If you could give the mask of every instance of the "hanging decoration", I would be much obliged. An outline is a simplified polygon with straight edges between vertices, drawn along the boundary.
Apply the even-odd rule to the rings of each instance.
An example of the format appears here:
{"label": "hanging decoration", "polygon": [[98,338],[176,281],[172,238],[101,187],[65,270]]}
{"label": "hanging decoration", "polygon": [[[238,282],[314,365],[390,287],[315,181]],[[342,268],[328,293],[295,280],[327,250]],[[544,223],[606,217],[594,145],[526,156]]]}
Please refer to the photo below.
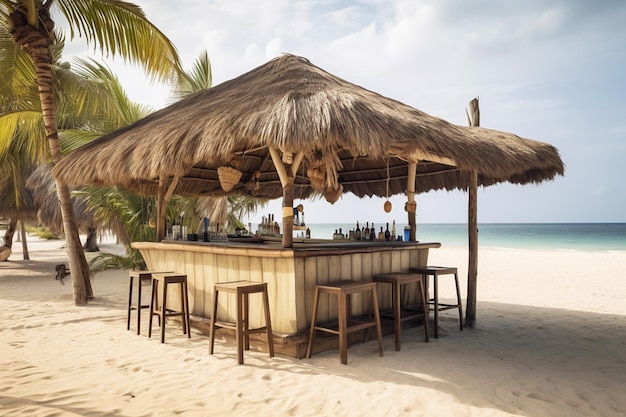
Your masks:
{"label": "hanging decoration", "polygon": [[326,184],[326,167],[324,162],[320,159],[315,159],[311,164],[307,171],[307,175],[309,178],[312,188],[316,191],[324,191]]}
{"label": "hanging decoration", "polygon": [[339,184],[337,188],[334,188],[330,187],[325,189],[324,194],[325,199],[330,203],[333,204],[337,201],[342,194],[344,189],[343,185]]}
{"label": "hanging decoration", "polygon": [[389,168],[389,161],[387,158],[387,164],[386,171],[387,175],[386,182],[386,197],[387,199],[384,204],[384,210],[386,213],[390,213],[392,209],[392,204],[389,200],[389,183],[390,179]]}
{"label": "hanging decoration", "polygon": [[220,184],[222,189],[227,192],[231,190],[239,181],[242,175],[242,172],[232,167],[228,166],[219,166],[218,169],[218,173]]}
{"label": "hanging decoration", "polygon": [[259,189],[260,187],[260,183],[259,179],[261,174],[260,171],[256,170],[245,185],[245,186],[248,190],[255,191]]}

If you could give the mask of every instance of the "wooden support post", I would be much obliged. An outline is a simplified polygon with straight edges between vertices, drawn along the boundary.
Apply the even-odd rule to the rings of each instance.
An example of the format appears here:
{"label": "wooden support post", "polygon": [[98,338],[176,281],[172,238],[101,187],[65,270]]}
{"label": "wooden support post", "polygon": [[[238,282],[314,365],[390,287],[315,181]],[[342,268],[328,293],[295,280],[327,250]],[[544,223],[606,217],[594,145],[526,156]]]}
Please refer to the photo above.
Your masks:
{"label": "wooden support post", "polygon": [[[471,171],[471,175],[468,190],[468,242],[469,246],[468,275],[467,292],[465,326],[471,327],[475,326],[476,316],[477,284],[478,248],[477,203],[478,171]],[[466,111],[469,126],[480,126],[480,115],[478,98],[475,98],[469,102],[469,111]]]}
{"label": "wooden support post", "polygon": [[416,176],[417,162],[411,160],[408,165],[407,187],[406,191],[407,195],[407,208],[408,222],[410,229],[410,234],[409,241],[416,241],[416,211],[411,208],[415,202],[415,184]]}
{"label": "wooden support post", "polygon": [[475,171],[471,171],[471,183],[469,188],[468,207],[468,236],[469,256],[468,273],[467,292],[465,326],[470,327],[474,326],[476,318],[477,279],[478,249],[477,203],[477,183],[478,173]]}
{"label": "wooden support post", "polygon": [[156,240],[157,242],[161,241],[165,238],[166,234],[166,210],[167,204],[164,200],[165,190],[165,181],[164,177],[160,177],[158,181],[157,202],[157,213]]}
{"label": "wooden support post", "polygon": [[294,184],[294,174],[293,165],[299,165],[299,164],[302,159],[301,152],[296,157],[297,164],[291,165],[288,170],[284,165],[277,149],[270,145],[268,148],[270,152],[273,162],[279,176],[283,190],[282,216],[283,232],[282,242],[284,248],[289,248],[293,247],[293,206]]}

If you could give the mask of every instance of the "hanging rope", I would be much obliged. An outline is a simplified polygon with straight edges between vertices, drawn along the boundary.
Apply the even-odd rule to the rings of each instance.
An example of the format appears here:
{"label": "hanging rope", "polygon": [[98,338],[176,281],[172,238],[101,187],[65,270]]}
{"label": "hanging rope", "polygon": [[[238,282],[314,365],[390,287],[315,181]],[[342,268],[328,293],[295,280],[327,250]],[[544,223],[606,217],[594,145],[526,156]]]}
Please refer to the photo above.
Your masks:
{"label": "hanging rope", "polygon": [[387,158],[386,165],[386,171],[387,175],[386,182],[386,197],[388,200],[389,196],[389,182],[390,178],[389,169],[389,161]]}

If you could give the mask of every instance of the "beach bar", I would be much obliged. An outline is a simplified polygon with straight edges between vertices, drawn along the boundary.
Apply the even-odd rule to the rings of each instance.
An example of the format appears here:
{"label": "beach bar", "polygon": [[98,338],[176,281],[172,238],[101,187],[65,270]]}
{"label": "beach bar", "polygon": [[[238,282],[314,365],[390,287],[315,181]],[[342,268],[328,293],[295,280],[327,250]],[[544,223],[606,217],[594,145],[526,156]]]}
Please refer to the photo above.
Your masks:
{"label": "beach bar", "polygon": [[[157,196],[158,205],[156,242],[135,242],[132,246],[141,252],[149,268],[188,274],[192,312],[199,317],[208,317],[213,282],[247,279],[269,283],[273,332],[295,341],[309,325],[315,284],[343,279],[370,280],[373,273],[406,272],[410,267],[427,265],[429,249],[439,247],[438,243],[416,243],[416,194],[434,190],[471,190],[503,182],[521,184],[538,183],[564,173],[564,166],[557,149],[548,144],[477,126],[461,127],[327,73],[303,57],[285,54],[242,75],[207,90],[195,93],[134,123],[90,142],[62,159],[53,170],[54,177],[74,188],[84,185],[120,186],[141,195]],[[281,239],[259,243],[165,241],[166,207],[173,194],[196,197],[242,195],[261,200],[282,198]],[[323,198],[332,205],[347,191],[361,198],[406,194],[405,207],[393,208],[387,200],[384,211],[405,214],[410,230],[408,242],[300,242],[294,238],[294,199]],[[470,192],[468,230],[476,229],[475,193]],[[475,305],[475,287],[468,288],[467,306]],[[227,314],[233,308],[226,304],[218,314]],[[323,314],[330,317],[333,306],[329,304]],[[363,309],[357,303],[353,307],[357,313]],[[389,298],[380,293],[381,302]]]}
{"label": "beach bar", "polygon": [[[306,349],[307,333],[310,324],[315,285],[346,279],[361,281],[370,281],[373,274],[392,272],[406,272],[411,267],[426,265],[429,249],[439,247],[439,243],[395,242],[356,242],[338,243],[334,241],[309,243],[295,242],[292,248],[283,248],[279,242],[250,243],[234,242],[207,242],[165,241],[161,242],[135,242],[132,247],[140,250],[150,270],[174,271],[186,274],[188,279],[190,309],[193,323],[202,328],[202,318],[210,318],[213,299],[213,283],[246,280],[268,283],[268,287],[272,326],[276,341],[275,348],[285,354],[302,357]],[[326,322],[336,318],[336,305],[331,305],[324,299],[318,311],[318,318]],[[234,302],[220,302],[218,320],[235,317],[236,313]],[[352,305],[352,312],[357,317],[370,309],[368,303],[356,295]],[[391,309],[391,295],[388,288],[380,287],[381,308]],[[406,302],[416,303],[417,288],[411,288],[407,293]],[[251,327],[263,326],[261,314],[251,317]],[[260,298],[251,307],[252,311],[262,312]],[[177,293],[171,293],[175,306]]]}

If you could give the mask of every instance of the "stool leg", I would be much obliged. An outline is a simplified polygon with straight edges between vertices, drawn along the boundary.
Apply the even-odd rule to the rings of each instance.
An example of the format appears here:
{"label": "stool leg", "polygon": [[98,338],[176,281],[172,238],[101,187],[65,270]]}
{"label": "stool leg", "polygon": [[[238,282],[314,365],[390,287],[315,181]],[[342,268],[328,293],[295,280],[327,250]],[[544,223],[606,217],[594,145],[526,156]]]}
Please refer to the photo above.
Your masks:
{"label": "stool leg", "polygon": [[184,292],[184,316],[186,325],[187,335],[189,339],[191,337],[190,324],[190,313],[189,306],[188,289],[187,282],[183,282]]}
{"label": "stool leg", "polygon": [[[131,312],[132,297],[132,293],[133,281],[134,279],[131,275],[129,279],[130,283],[129,288],[128,304],[127,325],[127,330],[130,330]],[[139,335],[139,330],[138,333]]]}
{"label": "stool leg", "polygon": [[183,333],[183,334],[187,334],[187,322],[185,305],[184,286],[184,282],[179,282],[178,284],[180,303],[180,307],[182,315],[181,316],[181,322]]}
{"label": "stool leg", "polygon": [[[140,335],[141,315],[142,305],[142,292],[141,283],[142,281],[140,277],[138,277],[137,284],[138,285],[137,292],[137,335]],[[132,286],[132,281],[131,284]]]}
{"label": "stool leg", "polygon": [[435,338],[438,338],[439,319],[439,315],[438,292],[438,275],[435,271],[433,277],[434,285],[433,283],[434,291],[434,327],[435,325],[434,334]]}
{"label": "stool leg", "polygon": [[458,276],[457,272],[454,274],[455,280],[456,290],[457,296],[457,300],[459,313],[460,327],[460,331],[464,330],[463,329],[463,319],[462,304],[459,285]]}
{"label": "stool leg", "polygon": [[237,289],[237,296],[236,309],[237,309],[236,316],[236,339],[238,360],[238,364],[243,364],[243,347],[244,343],[243,338],[243,330],[242,326],[243,316],[243,304],[241,298],[242,297],[241,292]]}
{"label": "stool leg", "polygon": [[166,320],[165,320],[167,309],[166,307],[167,303],[167,298],[168,286],[167,282],[164,282],[163,284],[162,293],[163,291],[162,300],[161,313],[162,321],[160,329],[160,337],[161,343],[164,343],[165,335]]}
{"label": "stool leg", "polygon": [[425,342],[427,343],[429,342],[428,317],[428,313],[429,309],[427,299],[427,295],[425,291],[425,288],[423,280],[419,280],[417,284],[418,284],[418,290],[420,299],[424,310],[424,330]]}
{"label": "stool leg", "polygon": [[347,350],[348,346],[347,339],[347,323],[348,319],[347,302],[347,297],[345,293],[341,292],[338,296],[338,314],[339,336],[340,363],[347,365]]}
{"label": "stool leg", "polygon": [[158,282],[154,279],[152,279],[151,292],[151,298],[149,310],[149,326],[148,337],[151,338],[152,331],[152,327],[154,311],[156,292],[158,286]]}
{"label": "stool leg", "polygon": [[401,348],[401,296],[400,285],[396,283],[392,283],[393,298],[394,318],[394,330],[395,350],[400,352]]}
{"label": "stool leg", "polygon": [[244,350],[250,350],[250,338],[248,332],[250,328],[249,321],[249,298],[250,294],[247,293],[242,294],[243,310],[243,324],[244,346]]}
{"label": "stool leg", "polygon": [[268,349],[270,357],[274,357],[274,353],[273,336],[271,325],[271,320],[269,306],[269,301],[267,287],[263,292],[263,300],[265,316],[267,336],[268,340]]}
{"label": "stool leg", "polygon": [[219,292],[216,288],[214,291],[214,298],[213,302],[212,315],[210,323],[210,333],[209,338],[210,336],[209,354],[213,354],[214,350],[215,330],[215,323],[217,318],[218,296]]}
{"label": "stool leg", "polygon": [[377,291],[375,286],[373,286],[372,293],[372,305],[376,326],[378,343],[379,351],[379,356],[383,357],[383,347],[382,332],[380,320],[380,315],[379,308]]}
{"label": "stool leg", "polygon": [[316,288],[314,294],[314,299],[310,331],[307,350],[306,358],[310,358],[311,356],[313,341],[315,333],[315,327],[317,310],[319,298],[319,290],[320,289]]}

